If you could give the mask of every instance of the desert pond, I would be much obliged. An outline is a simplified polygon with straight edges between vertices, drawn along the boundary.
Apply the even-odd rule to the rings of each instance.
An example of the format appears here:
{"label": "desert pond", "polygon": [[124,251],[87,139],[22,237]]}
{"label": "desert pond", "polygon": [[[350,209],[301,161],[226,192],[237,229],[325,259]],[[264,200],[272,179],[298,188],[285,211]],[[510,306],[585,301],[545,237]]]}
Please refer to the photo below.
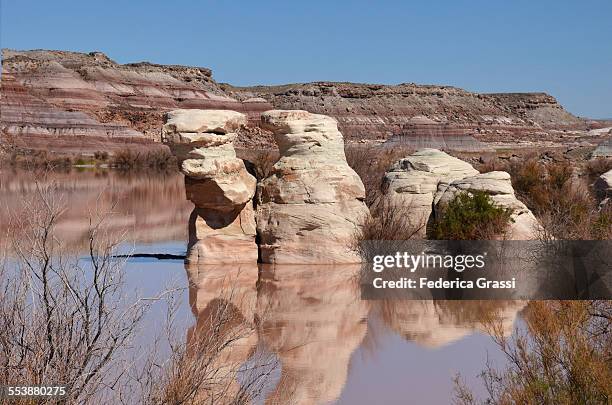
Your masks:
{"label": "desert pond", "polygon": [[[496,302],[400,301],[362,301],[355,277],[359,266],[277,266],[237,265],[201,266],[185,265],[181,259],[161,260],[146,256],[152,254],[185,255],[187,240],[187,224],[192,204],[185,200],[182,175],[151,176],[71,171],[50,175],[45,181],[58,180],[62,187],[56,192],[66,201],[67,209],[58,230],[61,239],[77,254],[85,248],[84,241],[91,213],[109,211],[109,230],[125,233],[124,250],[145,255],[128,259],[125,267],[127,287],[151,296],[169,286],[181,286],[178,331],[186,342],[196,329],[206,330],[207,313],[220,302],[226,302],[244,319],[256,325],[250,334],[243,336],[237,346],[222,357],[230,363],[248,363],[254,352],[263,350],[278,359],[278,371],[272,374],[266,399],[270,403],[293,404],[310,403],[369,404],[374,403],[397,404],[446,404],[452,401],[454,375],[459,372],[477,394],[484,394],[479,375],[489,361],[502,366],[503,357],[490,338],[482,332],[481,315],[492,309],[501,310],[506,328],[510,331],[524,305],[519,303]],[[0,175],[0,192],[2,196],[1,222],[4,231],[25,200],[36,196],[37,188],[33,174],[3,170]],[[163,308],[154,308],[138,338],[144,341],[158,329],[164,316]]]}

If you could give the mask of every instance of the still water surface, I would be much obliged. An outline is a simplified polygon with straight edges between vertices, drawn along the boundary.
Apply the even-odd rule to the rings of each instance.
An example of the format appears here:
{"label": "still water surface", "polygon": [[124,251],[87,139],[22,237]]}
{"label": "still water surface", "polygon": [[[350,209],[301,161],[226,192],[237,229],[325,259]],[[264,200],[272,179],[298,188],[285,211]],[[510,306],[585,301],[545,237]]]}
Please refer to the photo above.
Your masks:
{"label": "still water surface", "polygon": [[[186,339],[193,328],[207,326],[199,324],[206,318],[202,315],[214,299],[228,299],[220,287],[224,280],[231,279],[233,286],[232,303],[246,319],[258,319],[257,332],[247,338],[245,350],[235,350],[232,361],[245,362],[256,347],[264,347],[279,359],[280,369],[266,397],[272,403],[306,404],[449,404],[452,399],[452,377],[459,372],[476,393],[484,393],[478,376],[488,360],[499,365],[503,364],[503,358],[489,337],[481,332],[480,315],[495,306],[502,311],[507,329],[511,329],[523,306],[519,303],[492,303],[425,301],[363,301],[356,286],[354,266],[188,266],[181,260],[159,260],[151,258],[131,258],[126,265],[126,280],[129,288],[146,295],[153,295],[169,286],[183,286],[179,326]],[[76,252],[82,249],[90,212],[113,209],[108,228],[117,232],[127,230],[125,250],[137,253],[166,253],[180,255],[186,253],[187,223],[192,204],[185,200],[181,175],[154,177],[75,172],[54,175],[44,181],[58,180],[62,185],[57,194],[67,202],[68,208],[59,228],[62,239]],[[0,190],[3,204],[1,224],[8,224],[8,212],[18,212],[23,200],[37,191],[30,173],[0,171]],[[140,339],[147,340],[146,328],[159,329],[158,321],[164,317],[162,308],[155,308]]]}

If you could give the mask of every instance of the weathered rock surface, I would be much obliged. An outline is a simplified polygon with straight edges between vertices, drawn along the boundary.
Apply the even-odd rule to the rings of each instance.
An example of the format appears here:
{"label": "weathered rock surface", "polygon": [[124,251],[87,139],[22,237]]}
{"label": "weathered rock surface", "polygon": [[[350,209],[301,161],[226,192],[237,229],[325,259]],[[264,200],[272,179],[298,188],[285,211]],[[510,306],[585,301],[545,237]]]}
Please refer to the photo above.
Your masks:
{"label": "weathered rock surface", "polygon": [[[539,93],[481,95],[453,87],[409,84],[385,85],[321,82],[275,86],[240,88],[215,82],[208,68],[146,63],[118,64],[100,52],[84,53],[40,50],[32,51],[3,50],[1,91],[0,126],[6,133],[22,140],[25,146],[37,149],[47,149],[51,146],[59,151],[88,152],[106,149],[117,150],[134,141],[139,145],[157,138],[164,112],[181,108],[234,110],[245,114],[251,124],[237,134],[236,146],[269,147],[273,142],[269,134],[263,134],[256,126],[261,113],[272,108],[301,109],[334,117],[347,140],[384,139],[403,134],[416,142],[418,146],[440,147],[437,138],[442,135],[444,147],[461,149],[482,146],[470,140],[471,135],[499,137],[497,132],[517,134],[532,141],[548,128],[586,128],[585,121],[568,114],[551,96]],[[437,129],[410,126],[412,118],[423,115],[437,124]]]}
{"label": "weathered rock surface", "polygon": [[79,143],[95,140],[97,149],[84,149],[91,152],[100,149],[118,149],[127,142],[146,143],[158,137],[164,112],[179,108],[204,109],[230,109],[245,113],[250,120],[258,121],[260,113],[273,107],[263,100],[251,100],[243,103],[227,95],[212,78],[212,72],[206,68],[169,65],[159,65],[148,63],[118,64],[100,52],[85,53],[57,51],[14,51],[4,49],[2,53],[1,127],[10,135],[14,135],[23,140],[28,147],[45,148],[48,143],[59,143],[64,151],[83,151],[78,149]]}
{"label": "weathered rock surface", "polygon": [[[224,86],[225,90],[238,99],[257,97],[264,98],[276,108],[285,109],[299,109],[334,117],[338,122],[339,128],[347,140],[374,139],[385,139],[405,132],[413,117],[424,116],[446,127],[448,136],[446,140],[450,145],[452,136],[457,130],[469,134],[494,134],[498,132],[513,133],[528,137],[549,128],[586,128],[585,122],[564,110],[552,96],[542,93],[480,94],[449,86],[421,85],[410,83],[391,85],[327,82],[315,82],[274,86],[236,87]],[[418,137],[425,136],[426,132],[417,131],[414,135]]]}
{"label": "weathered rock surface", "polygon": [[427,223],[432,213],[434,198],[441,192],[453,181],[477,174],[477,170],[467,163],[438,150],[432,149],[423,149],[395,163],[385,175],[384,182],[385,193],[397,204],[410,207],[411,217],[406,219],[412,227],[420,227],[420,234],[425,235]]}
{"label": "weathered rock surface", "polygon": [[269,177],[262,181],[258,189],[257,225],[260,242],[261,259],[265,263],[351,263],[360,262],[360,258],[350,247],[360,222],[369,212],[364,202],[365,190],[360,178],[348,165],[345,158],[342,134],[338,131],[336,122],[333,118],[298,110],[291,111],[273,110],[262,114],[262,125],[273,130],[280,153],[280,159],[275,164]]}
{"label": "weathered rock surface", "polygon": [[497,206],[508,208],[512,209],[512,217],[513,222],[509,225],[507,232],[503,237],[509,240],[529,240],[536,239],[540,225],[531,211],[520,201],[516,197],[512,185],[510,176],[507,172],[499,171],[490,172],[479,174],[454,181],[439,191],[438,196],[435,200],[435,215],[441,215],[446,205],[459,193],[464,192],[482,191],[488,194]]}
{"label": "weathered rock surface", "polygon": [[179,159],[185,179],[186,197],[196,205],[189,222],[189,247],[188,260],[205,264],[226,263],[248,263],[257,261],[258,253],[255,237],[255,220],[252,201],[256,188],[256,178],[247,172],[244,162],[236,156],[233,144],[236,135],[232,132],[245,125],[247,121],[246,115],[233,111],[215,110],[191,110],[183,109],[169,112],[166,117],[166,122],[162,129],[162,137]]}

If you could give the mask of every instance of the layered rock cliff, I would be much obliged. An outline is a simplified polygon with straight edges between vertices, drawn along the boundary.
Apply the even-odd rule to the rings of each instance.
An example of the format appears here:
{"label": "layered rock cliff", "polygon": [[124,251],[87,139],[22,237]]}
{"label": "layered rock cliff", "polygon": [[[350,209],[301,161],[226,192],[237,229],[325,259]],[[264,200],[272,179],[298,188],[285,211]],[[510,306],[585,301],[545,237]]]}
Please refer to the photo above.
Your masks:
{"label": "layered rock cliff", "polygon": [[[425,136],[443,137],[445,144],[466,146],[465,135],[509,133],[533,137],[545,129],[585,128],[586,124],[563,109],[552,96],[541,93],[505,94],[477,94],[454,87],[410,84],[388,85],[321,82],[275,86],[239,87],[216,83],[208,68],[146,63],[118,64],[100,52],[84,53],[40,50],[30,51],[3,50],[0,110],[0,126],[4,139],[8,135],[25,147],[47,149],[53,145],[55,149],[73,152],[91,152],[101,149],[113,150],[125,147],[126,143],[147,144],[158,138],[164,112],[176,109],[230,109],[247,115],[250,125],[239,134],[236,146],[273,147],[273,136],[257,127],[259,116],[263,111],[274,109],[299,109],[335,117],[346,140],[385,139],[399,135],[418,138],[424,135],[414,128],[413,117],[422,116],[442,126],[433,131],[428,127]],[[418,144],[429,147],[440,147],[435,144]]]}

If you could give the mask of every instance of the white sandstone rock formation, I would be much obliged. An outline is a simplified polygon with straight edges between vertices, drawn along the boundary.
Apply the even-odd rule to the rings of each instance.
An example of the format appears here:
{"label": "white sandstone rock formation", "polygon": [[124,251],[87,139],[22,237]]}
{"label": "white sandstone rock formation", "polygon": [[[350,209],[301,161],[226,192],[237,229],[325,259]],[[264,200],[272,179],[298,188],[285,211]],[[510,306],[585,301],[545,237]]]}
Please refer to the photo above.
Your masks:
{"label": "white sandstone rock formation", "polygon": [[504,239],[511,240],[532,240],[537,238],[537,234],[540,227],[539,223],[531,211],[520,201],[516,197],[511,182],[511,177],[507,172],[499,171],[490,172],[479,174],[451,182],[448,186],[444,186],[439,192],[435,200],[435,215],[442,215],[445,206],[459,193],[464,192],[482,191],[488,194],[494,203],[498,206],[512,209],[512,221],[503,237]]}
{"label": "white sandstone rock formation", "polygon": [[431,215],[435,197],[441,192],[453,181],[477,174],[477,170],[467,163],[436,149],[423,149],[411,155],[396,162],[385,175],[384,182],[386,194],[395,202],[404,206],[410,207],[411,217],[406,219],[412,227],[420,227],[420,233],[423,237],[426,232],[425,226]]}
{"label": "white sandstone rock formation", "polygon": [[273,110],[262,113],[262,125],[273,131],[281,156],[268,177],[259,184],[257,211],[257,225],[260,242],[261,260],[265,263],[292,264],[355,263],[361,261],[359,255],[351,249],[351,244],[362,220],[369,212],[364,202],[365,192],[361,178],[347,165],[342,134],[337,130],[337,122],[330,117],[299,110]]}
{"label": "white sandstone rock formation", "polygon": [[256,178],[247,172],[244,162],[237,157],[232,143],[236,136],[233,132],[248,121],[245,115],[234,111],[216,110],[181,110],[167,112],[166,122],[162,129],[162,138],[170,147],[181,163],[181,170],[186,177],[185,184],[187,198],[196,205],[189,222],[190,238],[189,261],[211,264],[230,263],[248,263],[257,261],[258,251],[255,241],[255,221],[252,201],[256,188]]}

